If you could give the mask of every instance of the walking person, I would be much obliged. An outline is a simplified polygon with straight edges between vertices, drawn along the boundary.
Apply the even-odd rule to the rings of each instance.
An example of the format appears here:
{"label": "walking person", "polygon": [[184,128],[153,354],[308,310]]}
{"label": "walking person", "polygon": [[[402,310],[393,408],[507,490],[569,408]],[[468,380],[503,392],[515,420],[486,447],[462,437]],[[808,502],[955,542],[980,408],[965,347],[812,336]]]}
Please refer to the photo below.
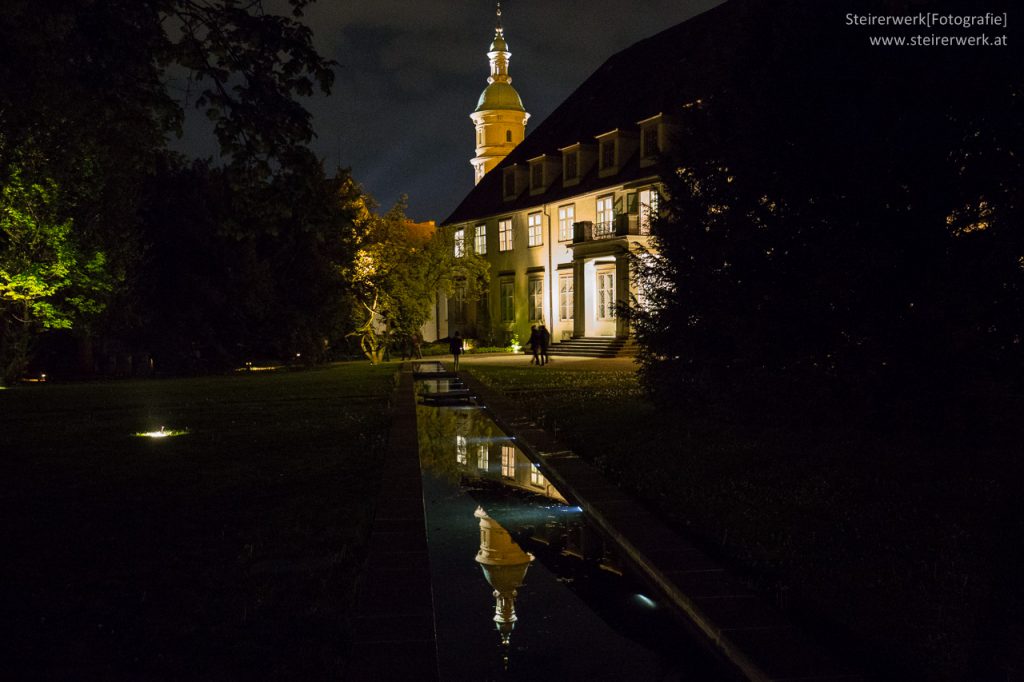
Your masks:
{"label": "walking person", "polygon": [[537,326],[533,324],[528,343],[530,347],[532,355],[531,362],[530,364],[535,364],[540,365],[539,348],[540,350],[540,334]]}
{"label": "walking person", "polygon": [[464,343],[459,331],[456,331],[449,341],[449,347],[454,359],[454,371],[458,372],[459,368],[459,358],[464,349]]}
{"label": "walking person", "polygon": [[421,348],[423,339],[419,332],[414,332],[411,338],[413,355],[414,359],[422,359],[423,357]]}
{"label": "walking person", "polygon": [[551,339],[551,336],[545,325],[542,323],[538,330],[541,365],[547,364],[548,360],[548,351]]}

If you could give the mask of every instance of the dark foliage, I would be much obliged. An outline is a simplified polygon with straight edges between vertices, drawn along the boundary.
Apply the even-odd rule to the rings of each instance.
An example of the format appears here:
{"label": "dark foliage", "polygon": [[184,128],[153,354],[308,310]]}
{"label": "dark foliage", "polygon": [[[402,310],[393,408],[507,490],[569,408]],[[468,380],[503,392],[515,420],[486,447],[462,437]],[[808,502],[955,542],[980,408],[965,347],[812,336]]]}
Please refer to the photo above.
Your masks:
{"label": "dark foliage", "polygon": [[342,339],[350,314],[346,305],[347,286],[341,270],[353,258],[355,225],[341,193],[349,185],[343,172],[330,181],[311,168],[297,174],[276,176],[271,183],[249,186],[237,183],[230,169],[214,169],[198,161],[190,166],[164,168],[152,178],[146,198],[143,219],[147,249],[139,272],[142,322],[134,345],[152,350],[157,366],[164,371],[187,372],[215,370],[269,358],[289,358],[306,364],[324,360],[332,345]]}
{"label": "dark foliage", "polygon": [[855,409],[941,423],[948,414],[971,412],[971,403],[994,384],[1014,388],[1022,377],[1024,234],[1020,229],[1024,139],[1023,80],[1011,50],[925,49],[900,51],[868,46],[864,33],[843,25],[843,12],[814,3],[790,2],[766,8],[756,31],[742,36],[733,62],[715,79],[718,85],[686,108],[667,185],[667,216],[655,228],[661,256],[638,262],[649,291],[650,309],[635,313],[646,385],[667,404],[682,397],[690,407],[714,405],[762,413],[769,404],[784,412],[825,399]]}

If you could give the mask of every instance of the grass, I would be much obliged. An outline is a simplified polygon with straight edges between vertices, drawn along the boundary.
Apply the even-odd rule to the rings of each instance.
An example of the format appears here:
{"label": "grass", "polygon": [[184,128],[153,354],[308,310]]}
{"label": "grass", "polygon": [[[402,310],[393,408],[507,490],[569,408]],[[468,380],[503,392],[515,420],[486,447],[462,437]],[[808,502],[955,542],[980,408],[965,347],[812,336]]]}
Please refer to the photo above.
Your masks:
{"label": "grass", "polygon": [[[347,616],[372,517],[387,426],[385,410],[393,383],[394,367],[352,363],[316,371],[206,378],[19,387],[0,393],[0,508],[4,668],[17,679],[238,679],[252,677],[320,678],[339,675],[345,660]],[[137,438],[135,434],[162,428],[187,431],[175,438]]]}
{"label": "grass", "polygon": [[579,454],[597,463],[616,481],[658,509],[663,518],[746,572],[747,578],[803,624],[819,632],[826,643],[838,647],[880,679],[998,679],[1021,661],[1021,629],[1013,624],[1024,602],[1014,573],[1024,516],[1015,501],[1020,472],[1017,453],[995,447],[964,450],[904,434],[898,439],[883,439],[836,414],[815,423],[764,424],[749,428],[659,410],[645,398],[632,372],[475,365],[469,371],[506,395],[520,396],[523,411],[560,435]]}

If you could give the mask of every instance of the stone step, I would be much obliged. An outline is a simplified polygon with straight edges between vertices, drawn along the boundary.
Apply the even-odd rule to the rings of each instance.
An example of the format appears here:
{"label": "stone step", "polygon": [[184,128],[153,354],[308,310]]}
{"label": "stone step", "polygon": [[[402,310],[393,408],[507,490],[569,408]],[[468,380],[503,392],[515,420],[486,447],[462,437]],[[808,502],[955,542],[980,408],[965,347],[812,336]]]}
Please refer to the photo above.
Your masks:
{"label": "stone step", "polygon": [[580,338],[568,339],[552,345],[549,349],[549,355],[563,356],[611,358],[623,355],[635,355],[635,344],[632,340],[609,337],[584,337]]}

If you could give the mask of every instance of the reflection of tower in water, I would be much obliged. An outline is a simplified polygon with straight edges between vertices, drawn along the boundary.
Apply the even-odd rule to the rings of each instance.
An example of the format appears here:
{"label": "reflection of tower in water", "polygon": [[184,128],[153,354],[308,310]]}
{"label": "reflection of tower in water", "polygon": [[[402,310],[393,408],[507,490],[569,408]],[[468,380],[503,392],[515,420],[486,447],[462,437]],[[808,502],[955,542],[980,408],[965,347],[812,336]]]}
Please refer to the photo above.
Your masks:
{"label": "reflection of tower in water", "polygon": [[473,516],[479,519],[480,535],[480,548],[475,559],[480,565],[486,579],[493,589],[493,595],[496,600],[494,620],[503,645],[508,646],[517,617],[515,613],[515,599],[517,595],[517,588],[522,585],[527,571],[534,558],[532,554],[523,551],[512,539],[509,533],[478,506]]}

